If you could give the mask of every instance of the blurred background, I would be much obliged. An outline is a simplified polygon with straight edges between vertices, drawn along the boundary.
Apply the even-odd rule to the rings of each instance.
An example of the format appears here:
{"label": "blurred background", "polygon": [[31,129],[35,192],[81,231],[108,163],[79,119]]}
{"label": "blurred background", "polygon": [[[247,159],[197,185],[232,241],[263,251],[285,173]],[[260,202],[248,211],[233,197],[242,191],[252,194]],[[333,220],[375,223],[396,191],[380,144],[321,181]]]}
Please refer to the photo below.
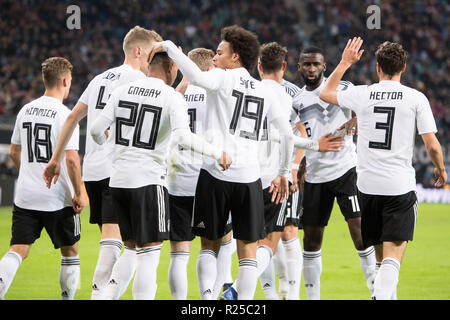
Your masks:
{"label": "blurred background", "polygon": [[[450,59],[448,52],[450,45],[450,6],[446,0],[404,1],[373,0],[351,1],[305,0],[301,1],[289,0],[225,1],[213,0],[95,1],[62,1],[0,0],[0,205],[10,205],[14,183],[18,173],[8,155],[11,135],[17,113],[24,104],[42,95],[44,91],[40,73],[42,61],[51,56],[62,56],[68,58],[74,66],[71,93],[65,104],[72,109],[91,78],[105,70],[123,63],[122,40],[129,29],[136,25],[155,30],[165,39],[169,39],[182,47],[185,53],[196,47],[204,47],[215,50],[220,40],[220,29],[228,25],[237,24],[256,33],[261,43],[276,41],[288,48],[288,68],[285,78],[299,86],[303,87],[303,81],[297,71],[297,64],[300,51],[306,46],[313,45],[323,48],[326,54],[327,77],[339,61],[343,47],[349,37],[360,36],[364,39],[365,52],[360,62],[350,69],[343,78],[356,85],[377,82],[374,54],[377,46],[385,40],[400,42],[408,53],[407,67],[401,82],[422,91],[429,99],[439,131],[437,135],[443,147],[447,171],[450,171],[450,130],[449,81]],[[419,188],[419,199],[428,202],[450,202],[449,191],[429,189],[433,182],[433,167],[427,156],[421,138],[417,136],[414,160]],[[66,24],[69,15],[66,8],[71,5],[77,5],[81,10],[81,28],[69,30]],[[380,7],[380,29],[367,29],[368,16],[367,9],[371,4]],[[81,125],[80,155],[84,154],[85,120]]]}

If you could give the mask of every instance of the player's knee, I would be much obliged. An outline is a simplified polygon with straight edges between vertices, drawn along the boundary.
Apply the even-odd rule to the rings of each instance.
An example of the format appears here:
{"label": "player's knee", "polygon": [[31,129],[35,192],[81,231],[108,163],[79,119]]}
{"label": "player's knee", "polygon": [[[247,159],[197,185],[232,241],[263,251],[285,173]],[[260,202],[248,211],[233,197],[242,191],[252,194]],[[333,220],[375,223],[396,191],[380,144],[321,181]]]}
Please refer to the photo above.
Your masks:
{"label": "player's knee", "polygon": [[61,255],[64,257],[73,257],[78,255],[78,243],[75,244],[71,246],[67,246],[61,247]]}

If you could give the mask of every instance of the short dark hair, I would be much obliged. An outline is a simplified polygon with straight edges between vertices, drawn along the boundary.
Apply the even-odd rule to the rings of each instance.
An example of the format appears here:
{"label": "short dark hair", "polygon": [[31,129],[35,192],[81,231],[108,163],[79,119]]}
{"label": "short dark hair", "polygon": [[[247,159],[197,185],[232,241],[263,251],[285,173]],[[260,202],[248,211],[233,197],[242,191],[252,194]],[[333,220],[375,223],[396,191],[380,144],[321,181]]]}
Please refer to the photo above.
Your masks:
{"label": "short dark hair", "polygon": [[277,71],[281,69],[286,57],[287,53],[287,49],[276,42],[271,42],[262,45],[260,53],[260,62],[263,69],[264,73],[272,73]]}
{"label": "short dark hair", "polygon": [[58,85],[59,80],[65,75],[72,72],[73,68],[72,64],[66,59],[62,57],[52,57],[47,59],[41,64],[42,70],[42,76],[45,88],[52,88]]}
{"label": "short dark hair", "polygon": [[230,43],[230,47],[233,52],[239,54],[240,59],[242,66],[250,72],[256,67],[258,60],[260,45],[256,34],[243,28],[236,25],[225,27],[221,30],[221,39],[226,42]]}
{"label": "short dark hair", "polygon": [[406,63],[407,56],[407,52],[403,48],[401,44],[393,42],[386,41],[381,44],[378,47],[375,54],[376,60],[384,74],[391,76],[391,77],[401,72]]}
{"label": "short dark hair", "polygon": [[325,55],[323,49],[320,48],[315,46],[310,46],[305,48],[301,51],[300,55],[305,54],[320,54],[325,57]]}
{"label": "short dark hair", "polygon": [[160,65],[163,70],[167,72],[169,69],[170,59],[167,53],[168,52],[157,52],[153,57],[149,65],[150,66]]}

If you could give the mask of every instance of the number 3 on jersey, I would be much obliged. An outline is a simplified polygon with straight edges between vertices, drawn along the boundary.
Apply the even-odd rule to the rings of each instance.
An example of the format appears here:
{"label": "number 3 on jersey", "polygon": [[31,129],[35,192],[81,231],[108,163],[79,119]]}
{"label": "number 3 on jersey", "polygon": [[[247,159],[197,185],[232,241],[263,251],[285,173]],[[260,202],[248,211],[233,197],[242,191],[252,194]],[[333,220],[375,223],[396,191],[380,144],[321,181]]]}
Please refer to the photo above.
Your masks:
{"label": "number 3 on jersey", "polygon": [[[127,126],[134,127],[132,146],[134,147],[146,149],[150,150],[154,150],[160,123],[162,108],[160,107],[144,104],[142,104],[138,114],[138,110],[139,104],[137,103],[120,100],[118,107],[131,110],[128,118],[120,117],[116,117],[116,144],[128,146],[130,141],[122,136],[122,127]],[[148,113],[153,114],[153,120],[151,126],[150,133],[148,141],[143,142],[141,138],[144,121]]]}
{"label": "number 3 on jersey", "polygon": [[383,113],[387,114],[387,122],[376,122],[375,127],[377,129],[385,130],[385,137],[384,142],[377,142],[369,141],[369,148],[376,149],[391,150],[392,139],[394,119],[395,115],[395,107],[386,107],[374,106],[374,113]]}
{"label": "number 3 on jersey", "polygon": [[[256,121],[253,128],[248,128],[253,131],[240,130],[239,135],[241,137],[253,140],[258,140],[260,130],[262,123],[262,119],[264,103],[264,99],[257,97],[248,95],[244,95],[244,93],[233,89],[232,96],[236,98],[236,102],[235,107],[232,118],[229,128],[229,132],[234,135],[236,131],[240,117],[245,118]],[[249,111],[249,104],[256,104],[256,112]]]}

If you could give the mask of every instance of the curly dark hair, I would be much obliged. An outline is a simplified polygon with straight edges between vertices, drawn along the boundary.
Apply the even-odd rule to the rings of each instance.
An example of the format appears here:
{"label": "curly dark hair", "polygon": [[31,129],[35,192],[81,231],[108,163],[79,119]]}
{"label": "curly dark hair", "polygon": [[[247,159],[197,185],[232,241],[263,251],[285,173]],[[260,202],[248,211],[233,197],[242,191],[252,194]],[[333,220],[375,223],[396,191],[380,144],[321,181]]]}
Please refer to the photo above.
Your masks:
{"label": "curly dark hair", "polygon": [[228,42],[232,51],[233,52],[239,54],[241,64],[245,68],[251,73],[257,65],[260,47],[260,45],[256,34],[243,28],[236,25],[225,27],[221,30],[221,40]]}
{"label": "curly dark hair", "polygon": [[402,71],[402,70],[405,65],[407,57],[407,52],[403,48],[401,44],[386,41],[381,44],[378,47],[375,54],[376,56],[376,60],[384,74],[392,76]]}
{"label": "curly dark hair", "polygon": [[262,45],[260,53],[260,62],[263,69],[264,73],[272,73],[277,71],[281,69],[286,57],[287,53],[287,49],[276,42],[271,42]]}

